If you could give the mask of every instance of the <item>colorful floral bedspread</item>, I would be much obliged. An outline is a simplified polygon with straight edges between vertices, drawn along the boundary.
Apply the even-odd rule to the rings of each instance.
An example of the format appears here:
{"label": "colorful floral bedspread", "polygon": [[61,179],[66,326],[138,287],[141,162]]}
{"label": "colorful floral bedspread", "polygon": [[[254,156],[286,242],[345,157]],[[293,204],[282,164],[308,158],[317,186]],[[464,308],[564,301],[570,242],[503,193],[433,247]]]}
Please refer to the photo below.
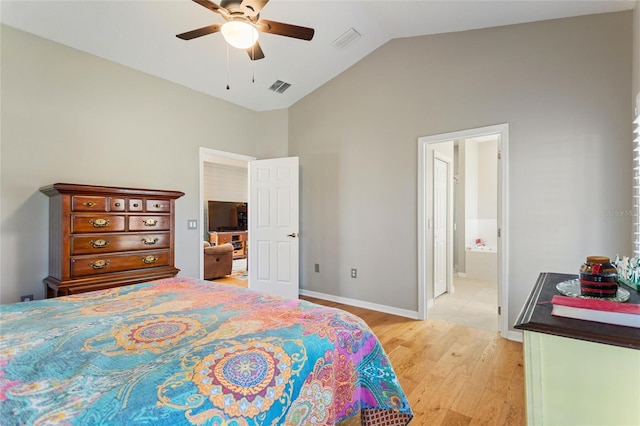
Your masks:
{"label": "colorful floral bedspread", "polygon": [[388,425],[406,425],[412,417],[411,410],[387,357],[375,336],[361,319],[346,312],[296,300],[288,300],[243,289],[187,278],[174,278],[61,298],[0,306],[0,416],[3,424],[152,425],[329,425],[360,413],[364,423]]}

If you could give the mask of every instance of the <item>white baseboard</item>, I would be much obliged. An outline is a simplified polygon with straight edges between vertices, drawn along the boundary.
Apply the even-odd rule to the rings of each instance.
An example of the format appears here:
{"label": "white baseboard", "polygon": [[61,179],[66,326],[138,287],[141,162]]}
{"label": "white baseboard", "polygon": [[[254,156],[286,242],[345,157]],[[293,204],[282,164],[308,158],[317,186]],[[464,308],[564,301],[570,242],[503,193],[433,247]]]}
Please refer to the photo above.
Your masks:
{"label": "white baseboard", "polygon": [[523,341],[523,336],[521,331],[515,330],[508,330],[507,336],[502,336],[509,340],[518,342],[522,343]]}
{"label": "white baseboard", "polygon": [[336,296],[317,292],[303,289],[300,289],[300,295],[326,300],[347,305],[381,312],[413,319],[419,319],[418,312],[373,303],[364,301]]}
{"label": "white baseboard", "polygon": [[[300,289],[300,295],[311,297],[352,306],[390,314],[417,320],[419,319],[418,312],[363,301],[312,291],[310,290]],[[509,330],[506,336],[502,336],[510,341],[523,342],[522,332],[515,330]],[[434,303],[433,299],[428,299],[427,304],[428,308],[432,307]]]}

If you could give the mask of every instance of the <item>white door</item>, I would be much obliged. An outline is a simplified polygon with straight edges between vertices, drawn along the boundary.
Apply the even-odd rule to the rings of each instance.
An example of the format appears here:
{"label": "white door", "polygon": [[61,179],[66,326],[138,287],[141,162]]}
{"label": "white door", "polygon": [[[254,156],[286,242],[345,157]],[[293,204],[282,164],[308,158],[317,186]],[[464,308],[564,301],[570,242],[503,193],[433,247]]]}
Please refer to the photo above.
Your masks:
{"label": "white door", "polygon": [[448,212],[449,208],[448,203],[449,183],[448,185],[449,163],[442,158],[434,151],[433,186],[433,245],[434,297],[441,295],[447,291],[448,271]]}
{"label": "white door", "polygon": [[259,291],[297,299],[299,295],[299,164],[298,157],[250,161],[249,166],[249,201],[248,205],[249,227],[249,245],[248,249],[249,271],[249,288]]}

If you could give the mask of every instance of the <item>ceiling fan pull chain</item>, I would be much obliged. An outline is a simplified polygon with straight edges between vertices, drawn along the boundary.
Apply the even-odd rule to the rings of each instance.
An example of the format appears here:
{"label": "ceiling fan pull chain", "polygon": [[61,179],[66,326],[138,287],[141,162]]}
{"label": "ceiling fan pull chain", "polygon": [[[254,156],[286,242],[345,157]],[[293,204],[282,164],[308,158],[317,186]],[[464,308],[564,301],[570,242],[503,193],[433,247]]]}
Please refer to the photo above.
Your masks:
{"label": "ceiling fan pull chain", "polygon": [[252,65],[252,83],[255,83],[255,48],[257,41],[257,33],[253,33],[252,35],[253,37],[251,65]]}
{"label": "ceiling fan pull chain", "polygon": [[226,44],[226,76],[227,84],[226,89],[228,90],[230,89],[229,82],[229,47],[228,43],[224,43]]}

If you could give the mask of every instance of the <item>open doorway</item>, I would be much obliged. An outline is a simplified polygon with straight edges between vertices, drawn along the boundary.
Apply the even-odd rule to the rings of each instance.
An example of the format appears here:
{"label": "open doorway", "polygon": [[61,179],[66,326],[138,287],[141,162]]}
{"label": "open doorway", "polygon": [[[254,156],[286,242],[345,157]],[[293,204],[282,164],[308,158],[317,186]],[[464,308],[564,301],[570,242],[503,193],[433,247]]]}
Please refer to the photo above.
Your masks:
{"label": "open doorway", "polygon": [[[435,318],[497,331],[506,336],[508,332],[506,269],[507,249],[506,240],[502,237],[506,232],[507,192],[506,184],[507,168],[506,156],[507,150],[508,124],[499,125],[419,138],[419,257],[419,312],[421,318]],[[452,158],[452,163],[449,167],[443,159]]]}
{"label": "open doorway", "polygon": [[[242,281],[248,281],[248,258],[249,254],[247,221],[248,213],[249,186],[248,181],[248,164],[256,158],[247,156],[204,148],[200,148],[200,197],[201,215],[200,219],[202,234],[203,245],[218,246],[229,244],[234,247],[232,251],[223,253],[215,253],[210,249],[201,250],[200,269],[201,278],[208,279],[223,279],[227,277]],[[213,259],[217,262],[215,266],[209,265]]]}
{"label": "open doorway", "polygon": [[[430,309],[429,319],[438,319],[498,332],[497,245],[497,198],[498,134],[430,144],[434,154],[432,171],[433,239],[434,302]],[[451,161],[440,152],[453,152]]]}

